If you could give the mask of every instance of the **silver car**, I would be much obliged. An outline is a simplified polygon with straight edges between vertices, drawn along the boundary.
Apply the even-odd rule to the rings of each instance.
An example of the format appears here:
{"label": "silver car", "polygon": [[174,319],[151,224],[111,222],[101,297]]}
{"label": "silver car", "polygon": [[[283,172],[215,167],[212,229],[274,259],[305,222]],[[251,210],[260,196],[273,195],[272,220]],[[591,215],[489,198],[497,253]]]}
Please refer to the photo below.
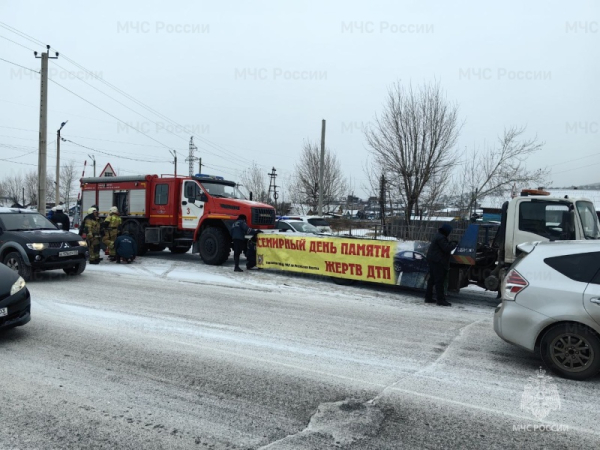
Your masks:
{"label": "silver car", "polygon": [[596,375],[600,370],[600,241],[564,241],[521,244],[518,249],[523,252],[504,277],[501,288],[502,302],[496,310],[494,318],[494,330],[502,339],[532,352],[538,352],[546,365],[559,375],[571,379],[582,380]]}

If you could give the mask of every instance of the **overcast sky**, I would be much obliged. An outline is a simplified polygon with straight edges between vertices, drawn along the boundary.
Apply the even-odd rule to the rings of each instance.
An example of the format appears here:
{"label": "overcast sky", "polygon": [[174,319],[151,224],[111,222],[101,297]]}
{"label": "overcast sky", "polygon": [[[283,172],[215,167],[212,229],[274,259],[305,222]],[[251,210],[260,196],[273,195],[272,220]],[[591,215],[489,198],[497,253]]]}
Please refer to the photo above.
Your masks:
{"label": "overcast sky", "polygon": [[[356,194],[366,196],[364,167],[369,155],[362,128],[381,112],[389,86],[396,81],[417,84],[438,80],[450,101],[458,103],[463,126],[457,146],[462,149],[494,143],[506,126],[527,126],[527,137],[536,136],[545,143],[544,150],[528,161],[528,168],[550,167],[553,186],[572,186],[600,182],[600,56],[600,3],[596,1],[516,1],[490,2],[468,1],[232,1],[228,2],[186,1],[23,2],[3,0],[0,4],[0,58],[37,71],[41,63],[32,53],[46,48],[1,26],[5,24],[61,53],[58,59],[50,61],[50,77],[59,84],[49,83],[48,140],[48,169],[53,171],[56,163],[56,129],[67,119],[62,135],[61,161],[74,161],[78,171],[95,155],[98,171],[109,161],[119,175],[173,173],[169,148],[179,153],[178,173],[188,173],[188,141],[193,134],[206,172],[235,179],[255,161],[266,173],[275,166],[283,189],[299,157],[304,140],[320,141],[321,119],[327,119],[327,146],[337,154]],[[39,76],[0,59],[0,160],[0,178],[12,173],[36,170],[39,122]],[[98,81],[78,64],[120,91]]]}

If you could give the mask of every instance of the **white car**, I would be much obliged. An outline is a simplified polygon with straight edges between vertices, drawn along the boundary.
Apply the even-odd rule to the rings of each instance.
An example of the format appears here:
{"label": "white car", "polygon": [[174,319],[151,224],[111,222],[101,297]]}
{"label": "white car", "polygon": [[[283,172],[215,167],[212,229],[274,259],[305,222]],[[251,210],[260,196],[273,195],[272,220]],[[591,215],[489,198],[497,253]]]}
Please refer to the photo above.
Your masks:
{"label": "white car", "polygon": [[309,224],[317,228],[321,234],[332,234],[332,230],[329,224],[325,218],[321,216],[283,216],[280,220],[291,221],[301,221]]}
{"label": "white car", "polygon": [[275,227],[277,230],[289,232],[295,232],[313,234],[323,234],[316,227],[307,222],[301,220],[285,219],[280,219],[276,221]]}
{"label": "white car", "polygon": [[581,380],[597,375],[600,370],[600,240],[586,241],[562,241],[520,244],[518,248],[522,253],[510,268],[501,285],[502,302],[495,311],[494,328],[499,337],[532,352],[538,352],[542,359],[555,373],[566,378]]}

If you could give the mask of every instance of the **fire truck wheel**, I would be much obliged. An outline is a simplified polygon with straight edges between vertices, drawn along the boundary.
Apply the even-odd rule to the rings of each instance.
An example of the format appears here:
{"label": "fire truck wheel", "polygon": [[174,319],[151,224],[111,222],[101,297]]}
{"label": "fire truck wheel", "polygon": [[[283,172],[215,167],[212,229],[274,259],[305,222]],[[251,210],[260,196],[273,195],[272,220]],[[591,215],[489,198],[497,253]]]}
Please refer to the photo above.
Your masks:
{"label": "fire truck wheel", "polygon": [[200,255],[204,262],[209,265],[221,265],[229,258],[230,246],[226,234],[222,229],[214,227],[209,227],[203,231],[199,239]]}

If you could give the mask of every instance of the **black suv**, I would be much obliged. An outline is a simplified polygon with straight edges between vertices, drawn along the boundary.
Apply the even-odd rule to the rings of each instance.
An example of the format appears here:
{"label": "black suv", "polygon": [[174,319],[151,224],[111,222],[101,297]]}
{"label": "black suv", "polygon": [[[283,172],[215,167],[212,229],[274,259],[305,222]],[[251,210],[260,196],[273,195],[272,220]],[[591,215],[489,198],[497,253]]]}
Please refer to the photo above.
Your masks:
{"label": "black suv", "polygon": [[61,230],[42,215],[37,212],[29,210],[12,208],[0,208],[0,261],[10,268],[18,272],[21,277],[26,281],[30,280],[33,272],[56,269],[63,269],[67,275],[79,275],[85,270],[88,253],[87,245],[77,234]]}
{"label": "black suv", "polygon": [[19,275],[2,264],[0,264],[0,330],[7,328],[24,325],[30,321],[30,294],[23,279]]}

